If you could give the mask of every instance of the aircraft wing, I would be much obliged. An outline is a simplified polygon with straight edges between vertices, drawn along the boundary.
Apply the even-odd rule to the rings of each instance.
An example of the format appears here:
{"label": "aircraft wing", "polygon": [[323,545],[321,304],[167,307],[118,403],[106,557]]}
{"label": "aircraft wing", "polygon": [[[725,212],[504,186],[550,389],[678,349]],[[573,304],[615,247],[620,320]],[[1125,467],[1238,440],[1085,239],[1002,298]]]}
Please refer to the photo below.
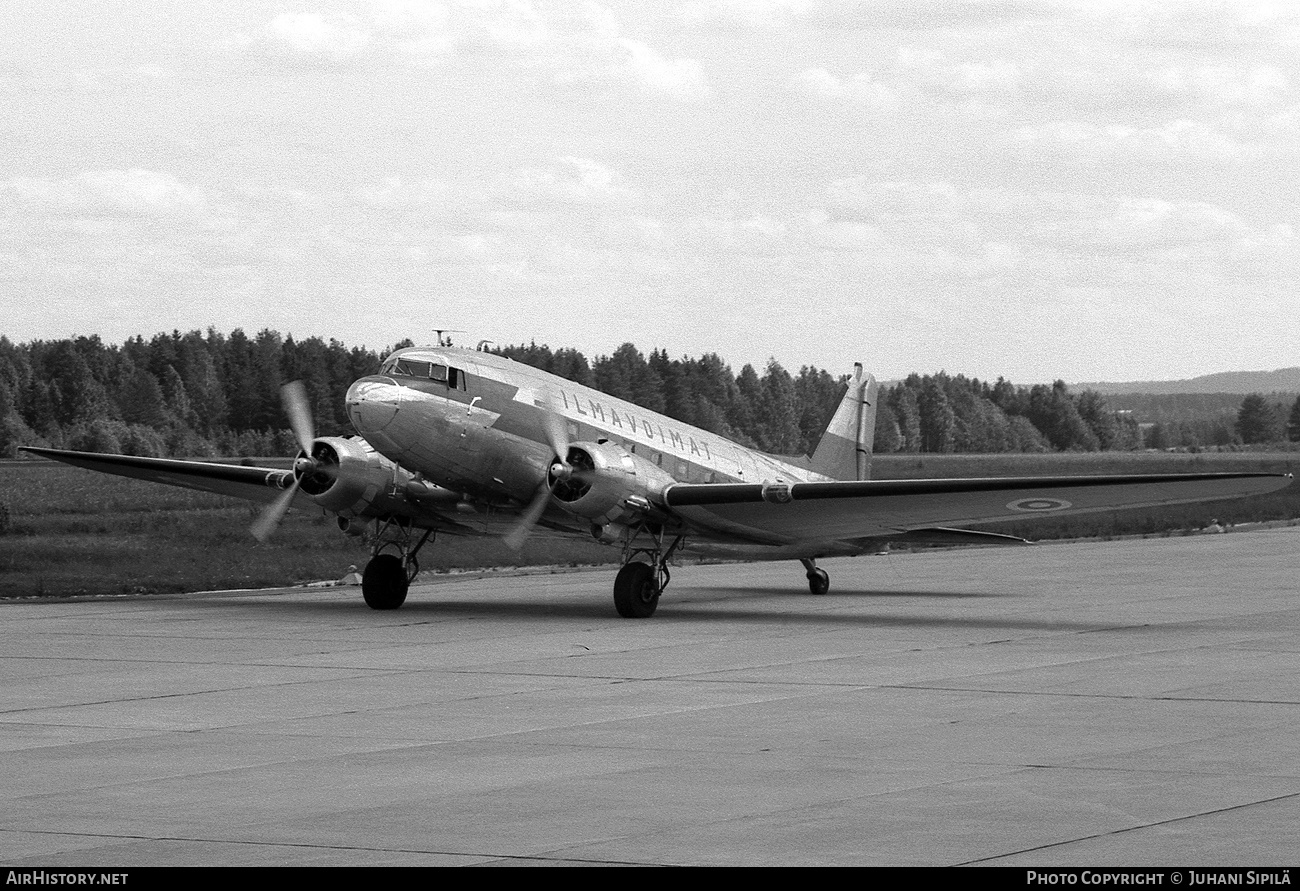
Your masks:
{"label": "aircraft wing", "polygon": [[[19,450],[86,469],[266,503],[274,501],[282,492],[285,481],[292,482],[292,470],[187,460],[151,458],[32,447],[24,447]],[[295,498],[295,505],[304,506],[311,504],[307,495],[300,493]]]}
{"label": "aircraft wing", "polygon": [[1081,476],[920,480],[884,480],[777,483],[675,484],[663,493],[666,508],[696,528],[758,543],[777,544],[804,541],[835,541],[915,535],[923,531],[985,525],[1040,516],[1070,515],[1233,498],[1274,492],[1292,483],[1291,475],[1256,473],[1214,473],[1206,474]]}

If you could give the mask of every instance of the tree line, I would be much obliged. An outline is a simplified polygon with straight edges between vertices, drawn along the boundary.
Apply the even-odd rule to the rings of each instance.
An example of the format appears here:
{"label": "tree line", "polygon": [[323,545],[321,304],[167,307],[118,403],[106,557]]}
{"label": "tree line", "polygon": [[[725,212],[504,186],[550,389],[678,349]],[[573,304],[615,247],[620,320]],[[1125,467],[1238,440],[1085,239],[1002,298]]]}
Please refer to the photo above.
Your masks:
{"label": "tree line", "polygon": [[[321,435],[351,432],[343,408],[345,389],[357,378],[374,372],[385,354],[412,343],[406,340],[380,352],[315,337],[299,340],[266,329],[251,337],[239,329],[227,335],[213,329],[133,338],[120,345],[106,345],[96,336],[15,344],[0,335],[0,457],[13,457],[21,444],[155,456],[217,456],[288,455],[297,450],[280,408],[279,387],[285,381],[303,379]],[[1072,393],[1064,382],[1026,387],[942,373],[911,376],[880,391],[874,444],[876,452],[1027,452],[1122,450],[1300,440],[1300,398],[1292,408],[1259,395],[1245,398],[1225,433],[1222,416],[1208,421],[1203,416],[1139,425],[1133,412],[1114,409],[1095,391]],[[590,360],[577,350],[530,343],[497,348],[492,351],[773,454],[811,453],[842,396],[846,378],[806,364],[793,375],[774,359],[761,372],[748,363],[737,373],[716,353],[676,360],[659,348],[646,356],[632,343]]]}

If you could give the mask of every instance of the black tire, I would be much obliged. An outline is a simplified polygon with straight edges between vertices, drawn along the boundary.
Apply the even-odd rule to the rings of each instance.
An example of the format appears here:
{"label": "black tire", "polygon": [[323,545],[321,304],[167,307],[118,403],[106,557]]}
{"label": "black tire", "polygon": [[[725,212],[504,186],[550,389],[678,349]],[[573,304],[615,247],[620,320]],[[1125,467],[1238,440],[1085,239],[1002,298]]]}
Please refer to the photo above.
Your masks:
{"label": "black tire", "polygon": [[630,562],[621,569],[616,578],[614,588],[614,602],[619,615],[625,618],[648,618],[655,612],[660,594],[656,581],[654,569],[651,565],[640,562]]}
{"label": "black tire", "polygon": [[362,582],[363,596],[366,603],[370,608],[378,610],[390,610],[399,608],[405,601],[409,584],[406,572],[399,557],[392,554],[381,554],[372,558],[365,567]]}
{"label": "black tire", "polygon": [[830,585],[828,573],[824,570],[819,568],[811,571],[807,574],[809,585],[810,593],[819,596],[824,595],[828,593]]}

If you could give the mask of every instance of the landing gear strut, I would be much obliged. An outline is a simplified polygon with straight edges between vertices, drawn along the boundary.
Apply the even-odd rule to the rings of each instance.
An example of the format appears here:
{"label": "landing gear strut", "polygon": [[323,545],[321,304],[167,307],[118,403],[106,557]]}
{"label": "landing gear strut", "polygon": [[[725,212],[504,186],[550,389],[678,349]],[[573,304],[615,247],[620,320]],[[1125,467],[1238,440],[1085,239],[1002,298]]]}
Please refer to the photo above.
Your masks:
{"label": "landing gear strut", "polygon": [[[655,612],[660,596],[669,583],[671,576],[667,564],[684,539],[679,534],[665,550],[663,544],[664,534],[661,526],[652,531],[643,526],[631,532],[624,544],[623,555],[624,564],[616,577],[614,588],[614,601],[618,614],[625,618],[648,618]],[[644,530],[652,539],[649,547],[633,547],[633,541]],[[637,556],[645,556],[650,562],[637,561]]]}
{"label": "landing gear strut", "polygon": [[827,594],[829,590],[829,577],[826,571],[816,567],[814,558],[801,558],[801,562],[807,571],[810,593],[818,596]]}
{"label": "landing gear strut", "polygon": [[414,531],[411,527],[389,519],[380,526],[375,534],[371,558],[366,565],[362,580],[363,597],[368,606],[377,610],[395,610],[404,603],[409,585],[420,572],[416,554],[433,534],[433,529],[425,530],[423,536],[411,547]]}

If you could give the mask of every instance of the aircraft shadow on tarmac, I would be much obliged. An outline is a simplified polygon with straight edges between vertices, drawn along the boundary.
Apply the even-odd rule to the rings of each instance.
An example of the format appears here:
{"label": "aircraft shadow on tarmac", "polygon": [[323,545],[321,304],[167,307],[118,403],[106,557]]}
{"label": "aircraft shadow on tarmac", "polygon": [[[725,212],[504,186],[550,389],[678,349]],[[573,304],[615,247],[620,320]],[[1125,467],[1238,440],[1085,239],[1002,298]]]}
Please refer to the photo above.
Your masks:
{"label": "aircraft shadow on tarmac", "polygon": [[[851,613],[823,608],[835,595],[820,599],[786,589],[683,589],[675,600],[664,602],[649,624],[712,621],[761,625],[806,625],[844,627],[973,628],[1072,633],[1088,633],[1116,625],[1112,622],[1098,621],[1040,620],[999,616],[951,616]],[[385,614],[396,626],[426,624],[475,618],[510,619],[606,620],[622,624],[629,620],[618,618],[603,597],[598,602],[588,597],[576,597],[571,600],[531,600],[508,595],[468,601],[441,601],[434,596],[408,600],[400,611]],[[281,601],[273,605],[286,612],[329,610],[363,613],[363,604],[348,600],[309,603]],[[977,598],[1015,595],[930,592],[888,592],[888,597]],[[790,599],[791,608],[772,610],[772,600],[777,597]],[[875,592],[842,592],[840,596],[875,596]],[[767,602],[763,609],[755,609],[755,600]],[[364,612],[369,624],[377,616]]]}
{"label": "aircraft shadow on tarmac", "polygon": [[[1012,597],[1021,596],[1007,593],[984,591],[932,591],[863,589],[853,590],[834,588],[825,598],[863,597],[874,599],[892,598],[953,599],[979,599]],[[776,597],[799,597],[809,601],[809,594],[787,586],[770,586],[772,587],[700,588],[693,588],[690,593],[702,593],[729,596]]]}

